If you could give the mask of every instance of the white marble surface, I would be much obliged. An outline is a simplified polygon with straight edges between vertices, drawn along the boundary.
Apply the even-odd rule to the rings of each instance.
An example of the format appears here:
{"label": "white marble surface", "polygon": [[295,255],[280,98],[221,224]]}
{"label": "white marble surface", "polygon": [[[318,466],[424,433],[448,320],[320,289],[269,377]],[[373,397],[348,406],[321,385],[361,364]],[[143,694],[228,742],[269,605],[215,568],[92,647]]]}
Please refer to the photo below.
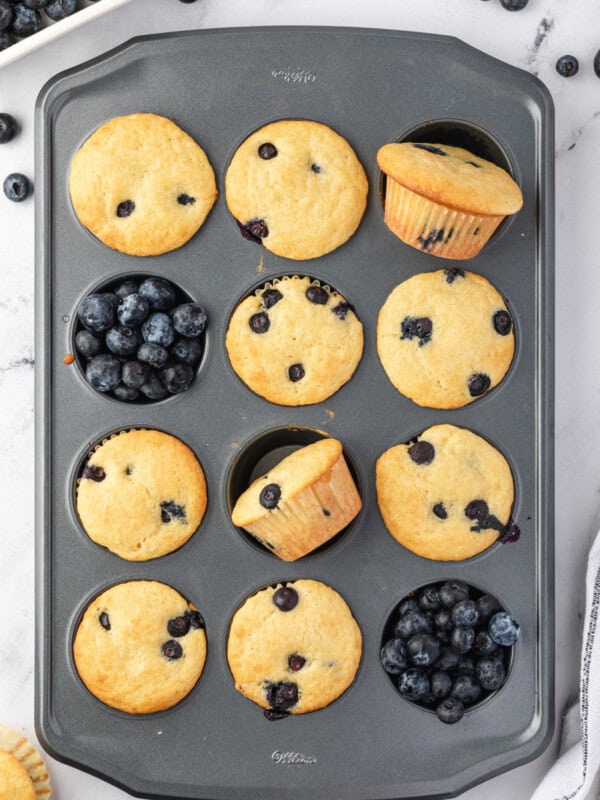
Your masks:
{"label": "white marble surface", "polygon": [[[186,6],[176,0],[133,0],[127,5],[0,71],[0,110],[12,113],[22,124],[22,133],[12,142],[0,147],[0,178],[15,170],[34,176],[33,115],[36,93],[53,74],[100,53],[136,34],[189,28],[284,24],[365,26],[452,34],[499,58],[537,74],[550,89],[556,104],[557,249],[556,270],[556,466],[557,628],[556,697],[558,710],[577,692],[579,630],[583,597],[584,554],[600,522],[600,441],[597,409],[600,402],[600,315],[597,311],[600,293],[596,230],[600,213],[600,80],[593,75],[592,60],[600,45],[600,8],[596,0],[531,0],[524,12],[506,13],[496,0],[308,0],[201,0]],[[33,427],[34,215],[33,199],[15,205],[1,197],[0,207],[0,719],[35,740],[33,719],[34,623]],[[557,736],[544,756],[482,785],[463,795],[470,800],[526,800],[557,753]],[[113,800],[127,794],[95,778],[47,758],[57,799]],[[568,81],[558,76],[553,67],[557,57],[568,52],[580,58],[580,74]]]}

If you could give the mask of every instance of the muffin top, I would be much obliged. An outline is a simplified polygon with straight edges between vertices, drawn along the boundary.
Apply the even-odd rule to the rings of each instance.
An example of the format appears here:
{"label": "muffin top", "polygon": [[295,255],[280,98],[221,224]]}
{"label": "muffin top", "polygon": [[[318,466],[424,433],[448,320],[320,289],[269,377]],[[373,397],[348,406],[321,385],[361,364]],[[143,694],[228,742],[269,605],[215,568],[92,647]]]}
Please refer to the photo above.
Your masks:
{"label": "muffin top", "polygon": [[462,148],[440,144],[404,142],[384,145],[378,152],[377,161],[383,172],[408,189],[431,200],[456,210],[487,216],[514,214],[522,207],[523,199],[519,186],[505,170],[486,160]]}
{"label": "muffin top", "polygon": [[232,520],[235,525],[243,526],[254,522],[266,514],[274,507],[272,494],[267,488],[273,486],[279,491],[275,504],[281,504],[292,498],[330,471],[342,454],[342,445],[340,441],[332,438],[327,438],[298,449],[286,457],[264,476],[257,479],[250,486],[238,499],[232,513]]}

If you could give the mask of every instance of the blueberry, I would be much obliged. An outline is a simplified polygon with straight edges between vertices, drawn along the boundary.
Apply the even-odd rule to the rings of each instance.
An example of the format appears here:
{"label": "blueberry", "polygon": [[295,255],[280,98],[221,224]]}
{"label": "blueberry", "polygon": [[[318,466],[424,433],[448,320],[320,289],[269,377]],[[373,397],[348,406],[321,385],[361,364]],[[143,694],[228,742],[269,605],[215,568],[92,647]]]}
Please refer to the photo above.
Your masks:
{"label": "blueberry", "polygon": [[459,602],[469,598],[469,591],[468,587],[464,582],[452,580],[443,584],[439,591],[441,602],[447,608],[451,608]]}
{"label": "blueberry", "polygon": [[402,601],[399,608],[399,613],[401,616],[410,612],[421,612],[421,607],[417,598],[415,597],[411,597]]}
{"label": "blueberry", "polygon": [[148,366],[136,360],[132,360],[125,363],[122,368],[121,379],[123,384],[129,388],[138,389],[147,381],[150,373]]}
{"label": "blueberry", "polygon": [[128,386],[121,384],[113,390],[114,395],[120,400],[127,402],[131,402],[139,399],[139,390]]}
{"label": "blueberry", "polygon": [[491,637],[497,644],[507,647],[514,645],[519,638],[519,626],[507,612],[497,612],[490,620],[488,630]]}
{"label": "blueberry", "polygon": [[7,31],[0,31],[0,52],[8,48],[13,44],[13,40],[11,34]]}
{"label": "blueberry", "polygon": [[321,305],[326,305],[329,299],[329,295],[327,291],[321,287],[317,285],[310,285],[306,291],[306,296],[309,301],[314,304]]}
{"label": "blueberry", "polygon": [[600,78],[600,49],[596,54],[594,58],[593,65],[593,69],[596,76]]}
{"label": "blueberry", "polygon": [[288,374],[290,382],[296,382],[302,379],[305,375],[305,371],[303,366],[301,363],[297,363],[290,366],[288,370]]}
{"label": "blueberry", "polygon": [[436,670],[431,677],[431,694],[435,699],[440,700],[448,696],[450,693],[452,686],[452,680],[447,672],[440,670]]}
{"label": "blueberry", "polygon": [[419,465],[426,465],[431,463],[435,456],[435,449],[433,445],[426,441],[418,441],[408,448],[408,453],[413,462]]}
{"label": "blueberry", "polygon": [[23,0],[23,4],[28,8],[38,10],[46,6],[51,0]]}
{"label": "blueberry", "polygon": [[261,298],[264,308],[268,309],[272,307],[281,300],[283,299],[283,294],[279,290],[275,289],[268,289],[262,292]]}
{"label": "blueberry", "polygon": [[170,660],[174,660],[180,658],[183,654],[183,650],[180,644],[174,640],[168,640],[162,644],[161,650],[163,655]]}
{"label": "blueberry", "polygon": [[[281,710],[275,709],[270,708],[263,711],[265,718],[270,721],[275,721],[289,717],[290,715],[288,711]],[[180,0],[180,2],[188,3],[195,2],[195,0]]]}
{"label": "blueberry", "polygon": [[268,332],[270,325],[270,320],[266,312],[260,312],[251,316],[249,320],[249,325],[252,331],[257,334],[262,334]]}
{"label": "blueberry", "polygon": [[178,616],[170,619],[167,624],[167,628],[169,635],[176,638],[178,637],[185,636],[188,632],[190,628],[190,618],[184,615],[182,616]]}
{"label": "blueberry", "polygon": [[30,195],[31,185],[27,177],[20,173],[11,173],[4,179],[3,188],[6,198],[14,202],[22,202]]}
{"label": "blueberry", "polygon": [[512,329],[512,318],[508,311],[504,310],[498,310],[492,318],[493,326],[497,333],[503,336],[508,335]]}
{"label": "blueberry", "polygon": [[102,348],[102,344],[99,338],[97,337],[91,332],[87,330],[79,330],[75,337],[75,346],[77,351],[86,358],[90,358],[99,353]]}
{"label": "blueberry", "polygon": [[271,143],[265,143],[260,145],[258,149],[258,154],[260,158],[265,160],[269,160],[277,156],[278,152],[276,147]]}
{"label": "blueberry", "polygon": [[440,653],[440,645],[438,639],[434,636],[428,633],[419,633],[409,639],[407,643],[407,649],[410,659],[416,666],[429,667],[433,665]]}
{"label": "blueberry", "polygon": [[472,676],[475,674],[475,662],[474,658],[470,655],[466,654],[461,656],[460,660],[456,668],[459,673]]}
{"label": "blueberry", "polygon": [[[0,113],[0,144],[4,144],[12,140],[15,136],[17,132],[17,124],[14,118],[9,113]],[[0,30],[3,30],[5,26],[2,25],[3,19],[4,9],[8,9],[12,17],[12,9],[10,5],[8,5],[7,0],[0,0]]]}
{"label": "blueberry", "polygon": [[477,605],[480,616],[480,623],[486,624],[491,616],[496,612],[501,610],[500,604],[496,598],[488,594],[484,594],[477,601]]}
{"label": "blueberry", "polygon": [[436,629],[443,631],[451,631],[454,626],[452,619],[452,613],[450,609],[446,608],[441,608],[434,614],[433,619]]}
{"label": "blueberry", "polygon": [[173,500],[165,500],[160,503],[161,515],[161,521],[166,524],[168,524],[175,520],[182,522],[186,522],[186,517],[185,506],[179,505]]}
{"label": "blueberry", "polygon": [[277,483],[272,483],[265,486],[260,492],[259,499],[260,504],[265,508],[270,510],[276,508],[281,496],[281,488]]}
{"label": "blueberry", "polygon": [[168,281],[158,277],[150,277],[145,279],[139,287],[138,292],[148,300],[151,309],[161,311],[167,310],[174,306],[176,301],[175,290]]}
{"label": "blueberry", "polygon": [[307,660],[302,656],[298,654],[293,654],[288,657],[288,666],[291,671],[299,671],[303,667]]}
{"label": "blueberry", "polygon": [[482,689],[478,681],[472,676],[464,674],[459,674],[453,683],[451,691],[451,696],[459,700],[465,705],[469,705],[475,703],[480,698]]}
{"label": "blueberry", "polygon": [[138,329],[123,325],[119,325],[109,329],[106,335],[106,344],[109,350],[116,355],[127,357],[134,355],[141,343],[141,339]]}
{"label": "blueberry", "polygon": [[102,612],[99,616],[99,621],[101,625],[105,630],[110,631],[111,627],[109,616],[106,612]]}
{"label": "blueberry", "polygon": [[26,37],[36,33],[43,27],[43,22],[40,13],[36,10],[27,8],[24,4],[19,3],[13,6],[14,15],[11,28],[12,33],[18,37]]}
{"label": "blueberry", "polygon": [[456,279],[458,277],[465,278],[465,270],[458,268],[448,268],[444,270],[445,279],[448,284],[452,284]]}
{"label": "blueberry", "polygon": [[150,343],[146,343],[141,344],[137,352],[137,357],[139,361],[143,362],[156,369],[162,369],[165,365],[168,359],[168,352],[165,348],[158,344]]}
{"label": "blueberry", "polygon": [[184,611],[184,615],[190,620],[190,624],[191,628],[198,629],[205,629],[205,623],[204,619],[200,613],[197,609],[193,609]]}
{"label": "blueberry", "polygon": [[422,610],[417,611],[408,612],[400,617],[395,627],[395,635],[405,639],[408,639],[419,633],[431,633],[432,627],[431,619]]}
{"label": "blueberry", "polygon": [[161,312],[152,312],[142,325],[141,330],[145,343],[157,344],[165,348],[171,345],[175,336],[171,319],[168,314]]}
{"label": "blueberry", "polygon": [[445,671],[453,669],[458,666],[460,660],[460,656],[456,651],[449,647],[444,647],[441,652],[435,664],[435,668],[438,670]]}
{"label": "blueberry", "polygon": [[491,383],[489,376],[483,373],[475,373],[468,379],[468,387],[470,395],[474,397],[478,397],[484,394],[489,390]]}
{"label": "blueberry", "polygon": [[187,303],[177,307],[173,313],[172,317],[173,325],[176,331],[182,335],[189,338],[196,338],[205,330],[207,319],[206,313],[202,307],[196,303]]}
{"label": "blueberry", "polygon": [[407,339],[411,340],[416,337],[419,341],[419,348],[431,340],[433,325],[431,320],[425,317],[421,318],[407,317],[401,322],[401,340]]}
{"label": "blueberry", "polygon": [[196,197],[190,196],[185,193],[178,194],[177,201],[178,203],[185,206],[188,205],[193,205],[196,201]]}
{"label": "blueberry", "polygon": [[274,709],[278,711],[287,711],[298,702],[298,688],[296,684],[291,682],[280,682],[278,683],[268,683],[266,689],[266,695],[269,705]]}
{"label": "blueberry", "polygon": [[268,226],[264,220],[260,219],[252,219],[244,225],[238,223],[238,226],[243,237],[250,241],[260,244],[262,244],[261,239],[266,238],[269,234]]}
{"label": "blueberry", "polygon": [[475,674],[482,688],[488,691],[495,691],[505,684],[506,676],[506,672],[503,663],[494,658],[482,657],[477,664]]}
{"label": "blueberry", "polygon": [[464,512],[468,519],[484,521],[489,515],[489,508],[486,502],[481,499],[475,499],[477,500],[470,501],[466,507]]}
{"label": "blueberry", "polygon": [[412,147],[419,149],[424,150],[433,154],[443,156],[447,156],[447,153],[442,148],[429,144],[418,143],[414,143]]}
{"label": "blueberry", "polygon": [[116,388],[121,382],[121,362],[111,354],[100,354],[91,358],[87,364],[86,373],[86,378],[89,384],[96,390],[100,392],[108,392]]}
{"label": "blueberry", "polygon": [[460,701],[451,697],[447,697],[439,705],[436,710],[439,719],[446,724],[453,724],[458,722],[462,719],[464,712],[464,706]]}
{"label": "blueberry", "polygon": [[476,625],[479,620],[479,614],[476,603],[473,600],[467,599],[458,602],[452,609],[452,620],[456,626],[472,627]]}
{"label": "blueberry", "polygon": [[90,294],[79,305],[77,313],[80,321],[87,329],[97,333],[106,331],[113,326],[115,318],[115,310],[112,302],[107,294]]}
{"label": "blueberry", "polygon": [[170,394],[177,394],[186,391],[190,386],[194,377],[194,372],[192,367],[187,364],[181,363],[177,363],[167,367],[160,372],[160,378]]}
{"label": "blueberry", "polygon": [[470,627],[456,626],[452,632],[450,642],[453,649],[458,653],[463,654],[469,651],[473,646],[475,635],[474,629]]}
{"label": "blueberry", "polygon": [[418,601],[421,608],[426,611],[435,611],[440,608],[441,602],[438,591],[434,585],[425,587],[420,593]]}
{"label": "blueberry", "polygon": [[519,11],[525,8],[530,0],[500,0],[501,4],[504,9],[511,11]]}
{"label": "blueberry", "polygon": [[354,307],[350,303],[346,302],[341,302],[331,309],[333,314],[341,320],[343,321],[346,318],[348,311],[354,311]]}
{"label": "blueberry", "polygon": [[158,376],[154,371],[151,371],[149,378],[140,388],[140,390],[145,397],[152,401],[161,400],[168,396],[168,391]]}
{"label": "blueberry", "polygon": [[576,57],[571,55],[564,55],[557,60],[556,67],[557,72],[562,76],[567,78],[576,75],[579,69],[579,63]]}
{"label": "blueberry", "polygon": [[315,173],[319,174],[321,172],[321,168],[318,164],[314,163],[312,163],[311,166],[311,170]]}
{"label": "blueberry", "polygon": [[77,0],[51,0],[45,7],[45,13],[53,20],[57,21],[63,19],[77,11]]}
{"label": "blueberry", "polygon": [[403,639],[394,638],[385,643],[381,649],[380,654],[381,663],[384,669],[390,674],[397,675],[408,666],[406,647]]}
{"label": "blueberry", "polygon": [[147,299],[138,293],[130,293],[120,300],[117,310],[117,316],[120,323],[126,326],[139,326],[147,317],[149,313],[149,304]]}
{"label": "blueberry", "polygon": [[131,280],[126,280],[119,285],[114,291],[115,296],[120,300],[122,300],[129,295],[138,293],[139,285],[137,281]]}
{"label": "blueberry", "polygon": [[201,358],[203,349],[201,342],[197,339],[192,339],[178,338],[174,342],[169,351],[172,358],[179,362],[187,364],[191,366],[195,365]]}
{"label": "blueberry", "polygon": [[432,511],[439,519],[443,520],[447,519],[448,515],[447,511],[443,503],[438,503],[433,506]]}
{"label": "blueberry", "polygon": [[105,479],[106,475],[105,470],[101,466],[86,464],[82,472],[81,478],[88,480],[91,480],[95,482],[101,482]]}
{"label": "blueberry", "polygon": [[480,631],[476,634],[473,646],[473,652],[479,656],[488,655],[498,649],[498,645],[493,640],[487,631]]}
{"label": "blueberry", "polygon": [[290,586],[279,587],[273,594],[272,599],[275,606],[280,610],[286,612],[293,610],[298,603],[299,598],[297,591]]}
{"label": "blueberry", "polygon": [[398,684],[398,688],[401,694],[411,701],[416,702],[420,701],[430,693],[430,685],[428,676],[423,670],[416,668],[411,668],[401,673]]}

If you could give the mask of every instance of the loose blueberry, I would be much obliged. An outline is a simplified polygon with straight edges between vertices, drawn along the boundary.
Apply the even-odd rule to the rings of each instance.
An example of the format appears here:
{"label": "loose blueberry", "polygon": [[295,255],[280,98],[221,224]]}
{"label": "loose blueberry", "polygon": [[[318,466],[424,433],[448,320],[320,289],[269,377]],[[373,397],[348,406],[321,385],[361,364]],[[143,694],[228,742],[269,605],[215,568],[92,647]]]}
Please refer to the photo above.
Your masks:
{"label": "loose blueberry", "polygon": [[244,225],[238,222],[239,227],[243,237],[250,241],[260,244],[262,244],[261,239],[266,238],[269,233],[268,227],[265,221],[261,219],[254,219],[249,221]]}
{"label": "loose blueberry", "polygon": [[174,288],[164,279],[157,277],[149,277],[144,280],[138,289],[139,293],[147,299],[152,310],[163,311],[168,310],[175,305],[176,299]]}
{"label": "loose blueberry", "polygon": [[393,675],[400,674],[408,665],[406,646],[402,639],[394,638],[385,643],[381,649],[380,654],[381,663],[385,671]]}
{"label": "loose blueberry", "polygon": [[444,520],[448,518],[448,514],[443,503],[438,503],[433,506],[432,511],[438,518]]}
{"label": "loose blueberry", "polygon": [[473,652],[477,655],[481,656],[488,655],[497,650],[498,646],[493,640],[488,631],[480,631],[476,634],[473,646]]}
{"label": "loose blueberry", "polygon": [[185,193],[181,193],[183,194],[178,195],[177,200],[178,203],[185,206],[188,205],[192,205],[196,203],[196,198],[188,195]]}
{"label": "loose blueberry", "polygon": [[137,359],[142,362],[156,369],[162,369],[167,362],[169,354],[165,348],[158,344],[145,342],[137,349]]}
{"label": "loose blueberry", "polygon": [[435,667],[437,670],[446,671],[451,670],[457,667],[460,661],[460,654],[458,653],[450,647],[444,647],[441,652],[436,662]]}
{"label": "loose blueberry", "polygon": [[14,13],[11,30],[14,35],[21,38],[27,37],[38,32],[43,26],[42,18],[39,12],[33,9],[29,9],[23,3],[19,3],[13,6]]}
{"label": "loose blueberry", "polygon": [[263,305],[265,309],[269,309],[281,300],[283,299],[282,293],[276,289],[268,289],[262,292],[261,298]]}
{"label": "loose blueberry", "polygon": [[97,391],[105,393],[114,390],[121,382],[121,363],[115,356],[108,354],[100,354],[91,358],[88,363],[86,369],[86,378],[89,384]]}
{"label": "loose blueberry", "polygon": [[298,702],[298,689],[297,684],[290,682],[280,682],[278,683],[268,683],[266,689],[266,694],[267,700],[272,709],[282,712],[288,710]]}
{"label": "loose blueberry", "polygon": [[97,337],[91,332],[87,330],[79,330],[75,337],[75,346],[77,351],[86,358],[90,358],[98,354],[102,348],[102,344],[99,338]]}
{"label": "loose blueberry", "polygon": [[113,326],[115,318],[115,312],[114,305],[107,293],[102,294],[92,294],[87,296],[80,304],[77,311],[78,317],[81,322],[87,329],[97,333],[106,331]]}
{"label": "loose blueberry", "polygon": [[[161,400],[168,396],[168,391],[158,376],[154,371],[151,371],[149,378],[140,388],[141,393],[149,400],[154,401]],[[140,358],[139,351],[138,352],[138,358]]]}
{"label": "loose blueberry", "polygon": [[269,160],[277,156],[278,152],[276,147],[271,143],[265,143],[260,145],[258,149],[258,154],[260,158],[265,160]]}
{"label": "loose blueberry", "polygon": [[[0,144],[4,144],[12,140],[15,136],[17,132],[17,124],[14,118],[9,113],[0,113]],[[12,19],[12,8],[7,2],[7,0],[2,0],[2,4],[0,4],[0,31],[4,30],[5,26],[3,23],[4,16],[7,12],[10,12],[10,19]]]}
{"label": "loose blueberry", "polygon": [[483,373],[475,373],[468,379],[468,386],[469,392],[472,397],[478,397],[484,394],[489,390],[491,383],[489,376]]}
{"label": "loose blueberry", "polygon": [[507,647],[514,645],[519,638],[520,633],[519,626],[507,612],[497,612],[490,620],[488,630],[491,637],[496,643],[502,646]]}
{"label": "loose blueberry", "polygon": [[193,381],[194,377],[194,370],[190,365],[183,363],[178,363],[165,367],[159,374],[160,379],[167,389],[170,394],[178,394],[187,390]]}
{"label": "loose blueberry", "polygon": [[433,612],[439,609],[441,604],[439,594],[435,586],[428,586],[421,591],[418,598],[419,606],[425,611]]}
{"label": "loose blueberry", "polygon": [[452,580],[443,584],[439,591],[442,604],[447,608],[451,608],[459,602],[469,598],[469,588],[464,582]]}
{"label": "loose blueberry", "polygon": [[498,661],[497,659],[484,657],[479,660],[476,667],[475,674],[478,681],[482,688],[488,691],[496,691],[504,685],[506,678],[506,671],[502,662]]}
{"label": "loose blueberry", "polygon": [[496,598],[488,594],[484,594],[477,601],[477,605],[480,616],[480,623],[487,623],[491,616],[496,612],[501,610],[500,604]]}
{"label": "loose blueberry", "polygon": [[148,366],[138,361],[134,360],[125,363],[122,368],[121,379],[123,384],[127,387],[134,389],[139,389],[148,380],[150,372]]}
{"label": "loose blueberry", "polygon": [[172,316],[173,326],[178,333],[188,338],[195,338],[201,335],[205,329],[207,322],[207,315],[204,309],[196,303],[191,302],[178,306],[174,311]]}
{"label": "loose blueberry", "polygon": [[463,654],[472,649],[475,637],[475,632],[473,628],[469,627],[458,626],[454,628],[451,634],[450,644],[457,653]]}
{"label": "loose blueberry", "polygon": [[441,148],[437,147],[433,145],[420,143],[414,143],[413,146],[414,148],[424,150],[433,154],[443,156],[447,156],[447,153]]}
{"label": "loose blueberry", "polygon": [[116,355],[126,357],[134,355],[142,342],[138,329],[122,325],[118,325],[108,330],[106,337],[106,344],[109,350]]}
{"label": "loose blueberry", "polygon": [[409,639],[407,643],[407,651],[411,660],[416,666],[425,667],[431,667],[440,654],[440,645],[438,639],[433,635],[426,633],[419,633]]}
{"label": "loose blueberry", "polygon": [[161,519],[163,523],[168,524],[175,520],[181,522],[186,522],[186,517],[185,506],[180,505],[171,500],[167,501],[163,501],[160,503],[161,515]]}
{"label": "loose blueberry", "polygon": [[525,8],[530,0],[500,0],[501,4],[504,9],[511,11],[519,11]]}
{"label": "loose blueberry", "polygon": [[195,609],[185,610],[184,616],[190,620],[190,624],[191,628],[198,629],[205,629],[205,621],[200,612]]}
{"label": "loose blueberry", "polygon": [[172,344],[175,336],[173,328],[173,324],[169,315],[163,312],[154,312],[150,314],[141,327],[142,334],[145,342],[159,345],[166,348]]}
{"label": "loose blueberry", "polygon": [[296,606],[299,600],[298,593],[290,586],[284,586],[276,590],[272,596],[272,600],[275,606],[281,611],[286,612],[293,610]]}
{"label": "loose blueberry", "polygon": [[307,660],[300,655],[294,654],[288,657],[288,665],[290,670],[295,671],[299,671],[304,665]]}
{"label": "loose blueberry", "polygon": [[185,636],[188,632],[190,628],[190,621],[189,617],[183,616],[179,616],[169,620],[167,624],[167,629],[170,636],[177,637]]}
{"label": "loose blueberry", "polygon": [[431,633],[432,627],[431,618],[420,609],[417,611],[410,611],[400,617],[395,627],[395,635],[405,639],[408,639],[417,634],[422,633]]}
{"label": "loose blueberry", "polygon": [[170,660],[174,660],[180,658],[183,654],[183,650],[180,644],[174,640],[169,640],[164,642],[161,648],[163,654],[166,658]]}
{"label": "loose blueberry", "polygon": [[408,339],[418,338],[420,347],[424,345],[431,340],[433,325],[431,320],[426,317],[421,318],[407,317],[401,322],[401,340]]}
{"label": "loose blueberry", "polygon": [[401,673],[398,684],[398,688],[401,694],[411,701],[416,702],[420,701],[430,693],[430,684],[428,676],[423,670],[416,668],[411,668]]}
{"label": "loose blueberry", "polygon": [[99,621],[101,625],[104,629],[108,631],[111,630],[111,626],[109,617],[108,613],[104,612],[102,612],[99,616]]}
{"label": "loose blueberry", "polygon": [[121,325],[130,326],[139,326],[145,321],[149,313],[150,308],[148,300],[138,293],[133,293],[125,296],[119,303],[117,310],[117,317]]}
{"label": "loose blueberry", "polygon": [[293,382],[296,382],[302,379],[305,375],[305,371],[303,366],[301,363],[297,363],[290,366],[288,370],[289,380]]}
{"label": "loose blueberry", "polygon": [[140,394],[139,390],[125,385],[121,384],[113,390],[113,394],[120,400],[126,402],[132,402],[139,399]]}
{"label": "loose blueberry", "polygon": [[77,0],[51,0],[45,7],[45,13],[53,20],[57,21],[63,19],[77,11]]}
{"label": "loose blueberry", "polygon": [[418,441],[408,448],[408,453],[413,462],[419,465],[426,465],[431,463],[435,456],[435,449],[433,445],[426,441]]}
{"label": "loose blueberry", "polygon": [[276,508],[281,496],[281,488],[276,482],[265,486],[261,491],[259,497],[259,501],[262,506],[267,509],[271,509]]}
{"label": "loose blueberry", "polygon": [[329,295],[327,291],[321,287],[316,285],[310,285],[306,291],[306,296],[309,301],[314,304],[323,305],[327,304],[329,297]]}
{"label": "loose blueberry", "polygon": [[448,696],[450,693],[452,686],[452,680],[447,672],[440,670],[436,670],[431,677],[431,694],[435,699],[440,700]]}
{"label": "loose blueberry", "polygon": [[438,718],[443,722],[447,724],[454,724],[460,721],[464,714],[464,705],[458,700],[456,698],[448,697],[441,702],[437,708],[436,711]]}
{"label": "loose blueberry", "polygon": [[467,599],[457,603],[452,610],[452,620],[456,626],[473,627],[479,622],[479,614],[476,603],[473,600]]}
{"label": "loose blueberry", "polygon": [[266,333],[270,327],[270,320],[266,312],[260,312],[251,316],[249,320],[249,326],[254,333],[261,334]]}
{"label": "loose blueberry", "polygon": [[114,291],[115,296],[121,301],[126,297],[132,294],[138,294],[139,285],[137,281],[131,280],[126,280],[119,285]]}
{"label": "loose blueberry", "polygon": [[503,336],[508,335],[512,329],[512,318],[508,311],[504,310],[498,310],[493,317],[493,325],[497,333]]}
{"label": "loose blueberry", "polygon": [[21,202],[25,200],[30,193],[31,185],[27,177],[20,173],[10,173],[5,179],[3,185],[3,190],[6,198],[14,202]]}
{"label": "loose blueberry", "polygon": [[465,705],[470,705],[478,701],[481,695],[481,687],[478,681],[472,676],[462,674],[457,676],[452,686],[451,692],[451,696],[460,701]]}
{"label": "loose blueberry", "polygon": [[101,482],[105,479],[106,475],[105,470],[100,466],[86,464],[82,472],[82,478],[91,480],[95,482]]}
{"label": "loose blueberry", "polygon": [[169,351],[173,359],[179,362],[194,366],[200,361],[203,350],[201,342],[197,339],[178,338],[174,342]]}
{"label": "loose blueberry", "polygon": [[556,67],[557,72],[562,76],[567,78],[576,75],[579,69],[579,63],[576,57],[571,55],[564,55],[557,60]]}

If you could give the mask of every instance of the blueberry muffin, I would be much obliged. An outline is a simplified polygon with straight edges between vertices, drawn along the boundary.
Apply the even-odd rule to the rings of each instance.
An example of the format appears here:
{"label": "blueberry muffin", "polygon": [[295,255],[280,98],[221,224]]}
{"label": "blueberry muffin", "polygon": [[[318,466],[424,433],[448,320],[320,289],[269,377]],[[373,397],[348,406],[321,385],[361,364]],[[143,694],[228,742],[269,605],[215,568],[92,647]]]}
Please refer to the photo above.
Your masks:
{"label": "blueberry muffin", "polygon": [[265,588],[247,599],[234,615],[230,627],[227,645],[227,659],[238,691],[265,709],[265,716],[272,720],[295,714],[300,714],[323,708],[340,696],[354,680],[360,661],[362,649],[362,633],[344,599],[332,588],[320,582],[302,579]]}
{"label": "blueberry muffin", "polygon": [[200,228],[218,196],[214,173],[204,152],[194,140],[169,119],[150,113],[137,113],[111,119],[96,130],[85,142],[72,159],[69,177],[69,190],[74,210],[80,222],[107,246],[125,253],[138,256],[158,255],[175,249],[186,243]]}
{"label": "blueberry muffin", "polygon": [[504,218],[519,211],[523,203],[521,190],[508,172],[462,148],[438,144],[405,142],[388,144],[380,149],[377,156],[378,163],[386,178],[385,205],[385,223],[404,242],[422,251],[445,258],[461,260],[475,257]]}
{"label": "blueberry muffin", "polygon": [[0,800],[50,800],[52,793],[46,768],[39,754],[27,739],[17,732],[0,723]]}
{"label": "blueberry muffin", "polygon": [[417,274],[397,286],[388,297],[379,313],[377,329],[377,348],[379,357],[388,377],[396,389],[419,405],[434,408],[457,408],[472,402],[492,389],[503,379],[513,359],[515,342],[512,318],[500,294],[484,277],[456,268],[433,272]]}
{"label": "blueberry muffin", "polygon": [[403,546],[422,557],[443,561],[456,561],[471,557],[483,551],[493,544],[509,525],[514,498],[514,484],[511,470],[504,456],[484,439],[468,430],[443,423],[427,429],[414,440],[392,447],[379,457],[376,467],[376,483],[379,508],[390,534]]}
{"label": "blueberry muffin", "polygon": [[341,441],[331,438],[317,441],[290,454],[264,476],[256,480],[238,499],[232,512],[232,522],[249,532],[281,559],[291,561],[300,558],[323,544],[348,525],[361,509],[361,500],[343,455]]}
{"label": "blueberry muffin", "polygon": [[132,430],[123,432],[106,440],[93,451],[83,468],[77,487],[76,507],[83,529],[92,540],[127,560],[143,561],[164,555],[181,547],[199,527],[207,505],[206,483],[202,468],[192,451],[179,439],[156,430]]}
{"label": "blueberry muffin", "polygon": [[310,120],[282,120],[265,126],[251,134],[236,151],[226,173],[226,198],[229,209],[240,225],[245,237],[260,243],[277,255],[299,260],[319,257],[335,249],[347,241],[358,227],[365,209],[368,184],[364,169],[347,141],[327,126]]}
{"label": "blueberry muffin", "polygon": [[289,406],[298,406],[321,402],[332,395],[351,378],[361,358],[363,349],[363,327],[353,308],[343,296],[306,277],[287,277],[267,285],[240,303],[232,314],[226,336],[226,348],[234,371],[250,389],[271,402]]}
{"label": "blueberry muffin", "polygon": [[88,690],[105,704],[131,714],[150,713],[170,708],[190,693],[202,673],[206,657],[206,641],[204,620],[198,610],[173,588],[160,582],[140,580],[120,583],[103,592],[90,603],[84,613],[74,638],[73,651],[77,671]]}

